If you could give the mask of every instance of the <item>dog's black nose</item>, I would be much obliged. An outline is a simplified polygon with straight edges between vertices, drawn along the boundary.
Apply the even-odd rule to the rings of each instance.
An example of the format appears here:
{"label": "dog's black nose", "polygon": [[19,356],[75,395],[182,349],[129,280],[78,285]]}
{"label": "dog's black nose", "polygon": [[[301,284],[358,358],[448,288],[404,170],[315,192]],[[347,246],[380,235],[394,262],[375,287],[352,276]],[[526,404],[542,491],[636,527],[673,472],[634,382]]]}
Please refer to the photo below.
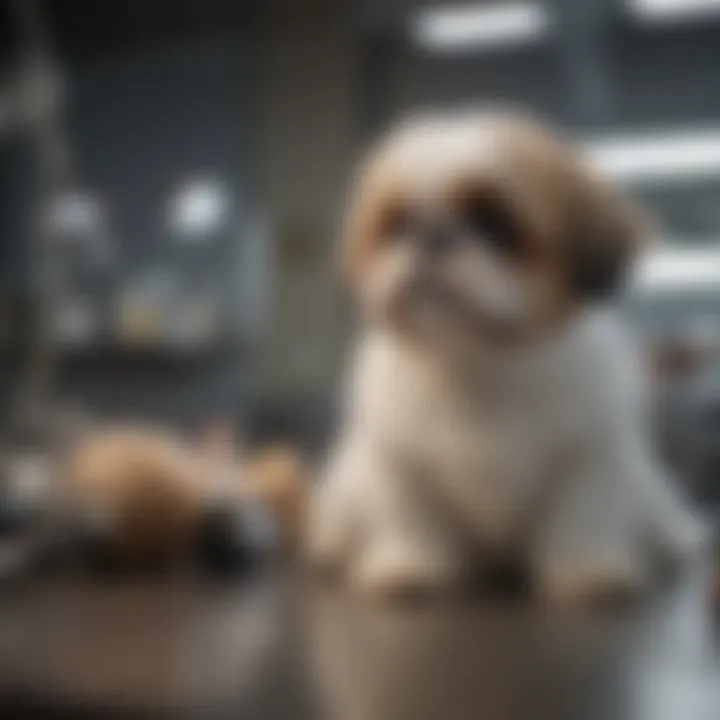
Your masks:
{"label": "dog's black nose", "polygon": [[424,253],[428,256],[434,258],[443,254],[447,248],[450,240],[449,234],[449,230],[440,223],[435,222],[428,224],[420,230],[419,237],[419,243]]}

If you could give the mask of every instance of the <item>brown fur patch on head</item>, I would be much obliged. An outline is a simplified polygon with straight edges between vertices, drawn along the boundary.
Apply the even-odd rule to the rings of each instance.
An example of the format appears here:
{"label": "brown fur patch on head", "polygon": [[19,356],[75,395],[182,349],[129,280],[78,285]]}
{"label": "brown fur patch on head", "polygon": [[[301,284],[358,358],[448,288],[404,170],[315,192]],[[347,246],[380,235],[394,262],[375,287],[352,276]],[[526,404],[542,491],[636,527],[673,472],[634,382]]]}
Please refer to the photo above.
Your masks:
{"label": "brown fur patch on head", "polygon": [[390,170],[386,168],[383,158],[384,148],[377,147],[361,166],[351,193],[342,231],[343,240],[340,250],[340,263],[342,274],[351,286],[356,286],[365,270],[382,248],[383,236],[389,225],[394,223],[401,204],[401,189],[398,180],[393,179]]}
{"label": "brown fur patch on head", "polygon": [[580,299],[594,300],[610,294],[622,284],[627,269],[649,239],[651,224],[639,209],[612,188],[600,182],[590,172],[584,171],[572,186],[575,191],[568,193],[573,203],[568,209],[567,248],[568,267],[572,288]]}
{"label": "brown fur patch on head", "polygon": [[525,266],[526,282],[536,287],[535,296],[547,298],[547,307],[555,307],[556,313],[546,319],[551,323],[566,316],[579,306],[602,299],[618,289],[625,278],[625,273],[649,237],[650,223],[641,211],[600,176],[571,144],[539,124],[522,119],[512,118],[505,121],[497,136],[506,173],[507,190],[515,200],[515,209],[525,222],[526,242],[536,250],[528,254]]}

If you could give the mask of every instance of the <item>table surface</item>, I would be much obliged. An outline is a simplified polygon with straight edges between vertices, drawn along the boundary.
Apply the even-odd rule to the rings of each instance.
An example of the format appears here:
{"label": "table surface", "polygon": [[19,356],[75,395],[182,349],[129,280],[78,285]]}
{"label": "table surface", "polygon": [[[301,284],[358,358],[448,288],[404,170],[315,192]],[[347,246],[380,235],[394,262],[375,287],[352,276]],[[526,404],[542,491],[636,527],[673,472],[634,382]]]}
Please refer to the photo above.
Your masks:
{"label": "table surface", "polygon": [[699,570],[639,607],[611,613],[553,613],[521,598],[469,598],[411,607],[384,605],[353,597],[338,588],[312,586],[291,572],[268,572],[245,581],[209,583],[184,579],[147,581],[92,581],[68,578],[38,580],[0,591],[0,717],[175,717],[322,720],[462,720],[472,718],[499,720],[717,720],[720,716],[720,659],[713,617],[705,603],[703,571]]}

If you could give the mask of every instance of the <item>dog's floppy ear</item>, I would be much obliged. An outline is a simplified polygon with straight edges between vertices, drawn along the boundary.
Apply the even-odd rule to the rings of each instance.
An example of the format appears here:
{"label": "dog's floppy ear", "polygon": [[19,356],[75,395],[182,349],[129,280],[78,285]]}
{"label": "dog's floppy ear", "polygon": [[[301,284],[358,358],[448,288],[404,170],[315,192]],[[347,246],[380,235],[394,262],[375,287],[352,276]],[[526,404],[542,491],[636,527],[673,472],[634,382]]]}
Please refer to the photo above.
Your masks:
{"label": "dog's floppy ear", "polygon": [[338,260],[342,278],[350,288],[356,288],[366,269],[380,249],[382,230],[389,208],[392,204],[393,190],[384,174],[379,150],[375,150],[360,166],[350,189],[340,233],[341,241]]}
{"label": "dog's floppy ear", "polygon": [[356,171],[354,181],[351,185],[341,232],[341,241],[339,263],[342,276],[351,287],[357,287],[358,282],[383,245],[384,236],[402,212],[402,180],[398,180],[395,173],[394,148],[405,138],[423,137],[428,117],[421,116],[406,120],[378,140],[368,151]]}
{"label": "dog's floppy ear", "polygon": [[628,200],[592,177],[577,178],[569,194],[572,199],[572,205],[569,209],[570,222],[568,230],[567,247],[569,263],[570,283],[576,296],[585,300],[597,300],[609,296],[621,286],[625,278],[626,271],[650,235],[650,224],[644,214]]}
{"label": "dog's floppy ear", "polygon": [[342,279],[351,287],[355,287],[361,275],[374,251],[375,237],[375,213],[373,205],[373,198],[364,178],[360,178],[350,192],[340,232],[341,240],[338,256],[338,262]]}

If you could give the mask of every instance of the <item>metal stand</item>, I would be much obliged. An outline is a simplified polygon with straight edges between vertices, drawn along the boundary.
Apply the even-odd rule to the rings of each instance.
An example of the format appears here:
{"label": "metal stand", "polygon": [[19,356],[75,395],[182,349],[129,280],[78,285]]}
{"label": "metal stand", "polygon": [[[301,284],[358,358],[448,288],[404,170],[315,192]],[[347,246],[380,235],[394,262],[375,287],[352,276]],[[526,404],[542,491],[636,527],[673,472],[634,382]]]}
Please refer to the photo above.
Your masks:
{"label": "metal stand", "polygon": [[62,266],[61,247],[51,221],[51,211],[59,196],[69,187],[70,173],[69,154],[62,119],[62,99],[58,73],[52,57],[47,29],[38,0],[15,0],[14,7],[22,45],[20,96],[23,116],[33,135],[39,180],[36,225],[32,237],[32,260],[31,315],[27,330],[27,356],[22,364],[12,421],[17,430],[40,433],[47,425],[56,368],[55,310],[61,297]]}

